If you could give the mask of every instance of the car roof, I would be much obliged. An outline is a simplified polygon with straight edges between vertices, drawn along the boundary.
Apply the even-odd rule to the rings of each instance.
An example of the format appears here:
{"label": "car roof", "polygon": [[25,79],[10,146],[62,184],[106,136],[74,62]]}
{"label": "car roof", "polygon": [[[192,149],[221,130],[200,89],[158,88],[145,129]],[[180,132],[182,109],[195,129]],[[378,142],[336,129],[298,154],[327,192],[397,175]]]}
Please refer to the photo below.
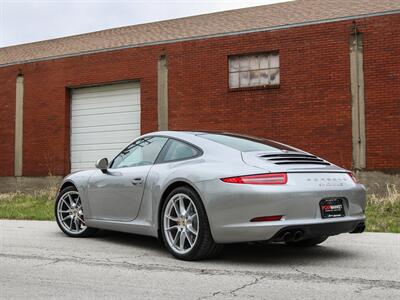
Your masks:
{"label": "car roof", "polygon": [[176,130],[172,130],[168,131],[159,131],[148,133],[148,135],[158,135],[177,136],[175,137],[186,135],[193,135],[197,136],[205,134],[214,134],[227,135],[231,136],[248,138],[259,139],[265,139],[263,138],[249,135],[234,133],[233,132],[219,131],[205,130],[207,131],[196,131]]}
{"label": "car roof", "polygon": [[208,133],[204,131],[155,131],[157,132],[152,132],[141,136],[143,137],[158,136],[162,136],[172,138],[183,141],[198,147],[203,150],[204,153],[208,155],[226,157],[233,155],[238,159],[241,156],[236,156],[237,153],[240,153],[240,151],[214,141],[199,137],[202,134]]}
{"label": "car roof", "polygon": [[234,133],[218,131],[159,131],[155,132],[151,132],[142,136],[164,136],[183,140],[187,142],[192,143],[199,146],[212,146],[210,145],[221,147],[228,148],[235,151],[239,151],[231,147],[222,143],[218,143],[218,142],[211,139],[206,139],[201,137],[202,135],[211,134],[219,135],[223,135],[240,138],[261,142],[267,140],[262,138],[253,136]]}

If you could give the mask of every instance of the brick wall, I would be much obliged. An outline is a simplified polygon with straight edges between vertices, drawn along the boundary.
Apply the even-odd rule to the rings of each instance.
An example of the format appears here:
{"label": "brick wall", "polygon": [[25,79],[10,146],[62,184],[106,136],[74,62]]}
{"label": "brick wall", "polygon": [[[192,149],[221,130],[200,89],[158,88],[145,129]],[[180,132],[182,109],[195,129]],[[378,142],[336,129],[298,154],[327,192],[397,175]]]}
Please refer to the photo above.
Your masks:
{"label": "brick wall", "polygon": [[400,169],[400,35],[398,34],[400,26],[400,14],[389,17],[379,18],[379,22],[374,22],[370,19],[363,23],[366,25],[360,29],[365,32],[364,37],[364,79],[366,88],[365,93],[366,104],[365,108],[366,112],[366,125],[367,167],[372,170],[377,169]]}
{"label": "brick wall", "polygon": [[16,79],[18,72],[18,68],[14,67],[10,67],[6,68],[0,68],[0,176],[9,176],[14,174],[14,151],[15,111],[16,85]]}
{"label": "brick wall", "polygon": [[[69,172],[69,87],[136,79],[141,81],[142,133],[157,130],[157,58],[163,53],[167,54],[169,71],[169,129],[208,130],[224,130],[271,138],[310,151],[346,168],[351,168],[352,158],[350,73],[349,66],[349,37],[352,21],[345,21],[289,29],[121,50],[0,68],[0,164],[0,176],[13,176],[15,89],[15,79],[19,68],[23,71],[25,78],[24,109],[24,160],[23,175],[36,176],[49,174],[62,175]],[[364,37],[365,92],[367,129],[367,168],[372,169],[400,169],[400,37],[395,29],[400,27],[400,14],[356,20]],[[280,50],[281,83],[279,88],[254,90],[228,91],[228,55],[249,53],[271,50]]]}

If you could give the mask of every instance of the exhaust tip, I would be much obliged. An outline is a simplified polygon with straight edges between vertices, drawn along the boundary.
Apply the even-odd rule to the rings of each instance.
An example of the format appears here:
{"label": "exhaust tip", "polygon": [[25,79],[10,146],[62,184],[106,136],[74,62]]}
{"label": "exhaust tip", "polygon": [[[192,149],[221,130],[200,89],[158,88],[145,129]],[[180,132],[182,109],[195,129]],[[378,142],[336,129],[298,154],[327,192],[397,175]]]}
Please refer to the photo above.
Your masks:
{"label": "exhaust tip", "polygon": [[364,222],[358,224],[357,225],[352,232],[349,233],[360,233],[364,232],[366,227]]}
{"label": "exhaust tip", "polygon": [[296,231],[293,238],[294,241],[298,241],[302,239],[304,235],[305,234],[301,231]]}
{"label": "exhaust tip", "polygon": [[289,232],[285,232],[282,237],[284,241],[285,242],[289,242],[292,238],[292,233],[288,231]]}

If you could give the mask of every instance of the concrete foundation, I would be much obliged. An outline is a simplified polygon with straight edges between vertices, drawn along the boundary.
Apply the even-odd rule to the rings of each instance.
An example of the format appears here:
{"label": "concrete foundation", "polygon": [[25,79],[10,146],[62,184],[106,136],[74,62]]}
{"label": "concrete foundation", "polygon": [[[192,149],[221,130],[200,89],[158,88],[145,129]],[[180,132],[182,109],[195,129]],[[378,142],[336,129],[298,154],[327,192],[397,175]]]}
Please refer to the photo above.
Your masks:
{"label": "concrete foundation", "polygon": [[384,195],[387,194],[388,186],[390,187],[395,186],[400,192],[400,173],[394,174],[389,174],[377,171],[356,171],[356,176],[360,182],[366,186],[368,194]]}
{"label": "concrete foundation", "polygon": [[[4,193],[20,191],[25,192],[31,192],[35,190],[44,189],[53,186],[58,186],[62,180],[62,176],[52,176],[50,177],[0,177],[0,193]],[[387,193],[387,185],[391,186],[395,185],[399,191],[400,189],[400,173],[394,174],[388,174],[376,171],[357,171],[356,175],[359,181],[366,186],[369,194],[384,195]]]}
{"label": "concrete foundation", "polygon": [[45,189],[51,187],[58,186],[60,183],[63,177],[59,176],[52,176],[48,177],[0,177],[0,193],[10,193],[19,191],[24,192],[32,192],[36,190]]}

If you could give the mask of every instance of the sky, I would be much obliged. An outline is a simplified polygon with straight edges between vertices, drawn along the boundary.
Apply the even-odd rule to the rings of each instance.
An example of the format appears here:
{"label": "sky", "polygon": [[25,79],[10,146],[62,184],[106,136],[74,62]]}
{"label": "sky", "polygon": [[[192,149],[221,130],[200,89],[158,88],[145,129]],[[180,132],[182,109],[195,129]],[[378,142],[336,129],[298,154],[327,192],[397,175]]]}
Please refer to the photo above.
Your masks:
{"label": "sky", "polygon": [[190,1],[178,0],[147,0],[68,0],[0,0],[0,47],[7,46],[90,32],[105,29],[150,22],[233,9],[288,1],[286,0],[194,0]]}

